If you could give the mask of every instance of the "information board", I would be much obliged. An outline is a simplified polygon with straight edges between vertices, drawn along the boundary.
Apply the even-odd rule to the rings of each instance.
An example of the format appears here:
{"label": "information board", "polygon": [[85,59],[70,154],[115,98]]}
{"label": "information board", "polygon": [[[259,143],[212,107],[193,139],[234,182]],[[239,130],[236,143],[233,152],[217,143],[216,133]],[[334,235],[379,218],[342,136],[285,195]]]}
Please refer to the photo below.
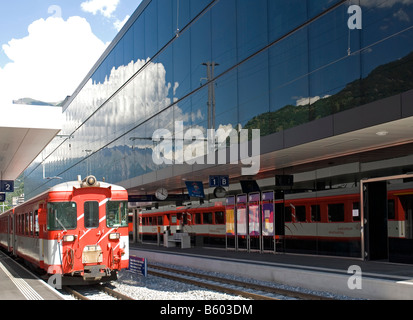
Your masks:
{"label": "information board", "polygon": [[245,194],[240,194],[242,195],[237,195],[237,202],[236,206],[237,212],[237,235],[246,236],[247,234],[247,195]]}
{"label": "information board", "polygon": [[226,209],[226,234],[229,235],[235,235],[235,222],[234,218],[235,204],[235,196],[231,196],[226,198],[225,211]]}
{"label": "information board", "polygon": [[249,235],[252,236],[259,236],[260,234],[260,211],[259,213],[260,197],[261,199],[260,193],[250,193],[248,197],[248,203],[249,225]]}
{"label": "information board", "polygon": [[263,192],[262,195],[262,235],[265,236],[274,236],[274,193],[273,191],[269,191],[267,192]]}
{"label": "information board", "polygon": [[133,273],[147,277],[147,259],[145,258],[141,258],[133,256],[130,256],[129,259],[129,266],[128,271],[132,272]]}

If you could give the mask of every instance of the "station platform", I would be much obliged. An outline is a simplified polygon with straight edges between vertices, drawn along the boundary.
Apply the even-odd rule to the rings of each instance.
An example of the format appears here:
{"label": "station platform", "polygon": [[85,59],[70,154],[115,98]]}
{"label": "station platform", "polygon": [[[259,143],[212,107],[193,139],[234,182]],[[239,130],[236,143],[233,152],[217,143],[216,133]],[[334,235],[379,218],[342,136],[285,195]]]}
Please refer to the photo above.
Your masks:
{"label": "station platform", "polygon": [[64,297],[57,291],[25,269],[1,251],[0,252],[0,300],[64,300]]}
{"label": "station platform", "polygon": [[264,253],[228,250],[219,248],[194,247],[189,249],[174,248],[167,248],[150,244],[144,244],[130,243],[130,254],[136,256],[148,259],[148,263],[155,262],[187,266],[209,271],[231,274],[254,279],[273,282],[318,291],[323,291],[358,299],[389,300],[413,300],[413,265],[374,261],[364,261],[360,259],[336,257],[275,253]]}

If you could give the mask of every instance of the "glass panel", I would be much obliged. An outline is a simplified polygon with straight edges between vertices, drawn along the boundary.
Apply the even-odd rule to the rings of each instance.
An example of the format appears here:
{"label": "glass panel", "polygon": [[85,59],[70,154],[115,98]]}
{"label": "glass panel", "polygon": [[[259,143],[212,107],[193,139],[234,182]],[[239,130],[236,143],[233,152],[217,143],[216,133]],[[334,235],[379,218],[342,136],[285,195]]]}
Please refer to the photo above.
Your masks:
{"label": "glass panel", "polygon": [[267,123],[267,126],[261,124],[261,135],[265,135],[283,130],[299,125],[308,121],[309,90],[308,75],[308,32],[306,28],[297,32],[273,46],[269,50],[270,93],[270,114],[257,119],[263,123]]}
{"label": "glass panel", "polygon": [[77,207],[75,202],[64,202],[60,203],[48,203],[47,206],[48,213],[47,222],[47,226],[48,230],[65,230],[75,229],[77,226]]}
{"label": "glass panel", "polygon": [[143,13],[135,22],[132,28],[134,29],[134,61],[136,62],[139,60],[146,60],[145,53],[145,16]]}
{"label": "glass panel", "polygon": [[237,38],[235,37],[237,30],[236,0],[227,0],[225,1],[219,1],[213,8],[211,14],[212,21],[211,24],[212,50],[212,60],[220,65],[215,69],[215,75],[218,75],[236,64],[237,60]]}
{"label": "glass panel", "polygon": [[332,12],[322,17],[310,25],[309,29],[310,93],[309,99],[310,109],[309,120],[321,118],[359,105],[360,99],[360,57],[357,53],[359,49],[360,37],[360,33],[356,30],[349,30],[347,25],[348,17],[346,6],[341,6]]}
{"label": "glass panel", "polygon": [[[192,25],[190,30],[191,36],[191,79],[192,77],[191,89],[193,90],[199,87],[201,83],[205,83],[209,79],[212,79],[212,76],[210,72],[209,77],[207,71],[210,68],[204,64],[212,65],[211,64],[211,16],[210,11],[201,17],[194,25]],[[215,66],[213,68],[215,71]]]}
{"label": "glass panel", "polygon": [[85,228],[97,228],[99,225],[99,203],[94,201],[89,201],[84,203],[84,224]]}
{"label": "glass panel", "polygon": [[410,72],[413,59],[413,31],[412,27],[413,7],[409,2],[384,0],[380,2],[373,2],[365,0],[361,0],[360,3],[363,11],[362,48],[362,73],[363,103],[368,103],[380,99],[395,95],[409,90],[413,88],[412,76]]}
{"label": "glass panel", "polygon": [[126,201],[108,201],[106,205],[106,214],[107,226],[110,227],[126,227],[128,224],[128,214],[127,210],[128,204]]}
{"label": "glass panel", "polygon": [[192,0],[173,0],[173,21],[174,31],[178,30],[183,30],[190,20],[190,3],[194,1]]}
{"label": "glass panel", "polygon": [[338,0],[307,0],[308,12],[308,18],[310,19],[326,10],[331,7],[338,2],[340,1]]}
{"label": "glass panel", "polygon": [[158,49],[162,48],[166,43],[172,39],[175,34],[173,24],[173,16],[176,15],[176,12],[173,12],[173,1],[169,0],[158,0]]}
{"label": "glass panel", "polygon": [[181,98],[189,92],[191,75],[190,74],[190,32],[184,32],[173,44],[173,57],[174,75],[173,94],[175,98]]}
{"label": "glass panel", "polygon": [[134,29],[132,26],[127,32],[124,37],[122,41],[124,42],[124,50],[123,65],[127,66],[128,65],[133,61],[134,61]]}
{"label": "glass panel", "polygon": [[145,58],[151,58],[157,53],[158,49],[158,29],[157,25],[158,21],[157,16],[158,18],[157,10],[158,4],[158,0],[152,0],[150,4],[146,8],[144,12],[145,18]]}
{"label": "glass panel", "polygon": [[239,67],[238,80],[239,109],[240,123],[243,127],[253,129],[261,129],[262,124],[253,120],[254,117],[269,112],[269,98],[268,94],[269,88],[268,57],[268,51],[266,51],[244,63]]}
{"label": "glass panel", "polygon": [[267,9],[267,0],[257,0],[253,1],[237,1],[237,30],[238,52],[238,61],[241,61],[265,46],[268,42]]}
{"label": "glass panel", "polygon": [[305,22],[307,17],[307,5],[305,1],[301,0],[291,0],[287,1],[283,0],[268,0],[269,24],[269,38],[270,42],[278,39],[286,33],[292,30]]}

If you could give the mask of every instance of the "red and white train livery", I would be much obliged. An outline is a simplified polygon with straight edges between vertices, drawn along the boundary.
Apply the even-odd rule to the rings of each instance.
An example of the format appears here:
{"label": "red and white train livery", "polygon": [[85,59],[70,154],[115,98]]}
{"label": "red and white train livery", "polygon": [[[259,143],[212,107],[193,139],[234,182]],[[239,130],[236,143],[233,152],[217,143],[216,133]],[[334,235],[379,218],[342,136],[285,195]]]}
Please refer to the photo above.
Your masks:
{"label": "red and white train livery", "polygon": [[95,177],[91,176],[81,180],[58,184],[47,191],[17,207],[0,215],[0,246],[16,256],[20,257],[50,275],[59,274],[63,275],[63,281],[78,279],[82,282],[95,281],[104,281],[116,279],[118,270],[128,268],[129,262],[128,211],[128,193],[123,187],[103,182],[98,182]]}

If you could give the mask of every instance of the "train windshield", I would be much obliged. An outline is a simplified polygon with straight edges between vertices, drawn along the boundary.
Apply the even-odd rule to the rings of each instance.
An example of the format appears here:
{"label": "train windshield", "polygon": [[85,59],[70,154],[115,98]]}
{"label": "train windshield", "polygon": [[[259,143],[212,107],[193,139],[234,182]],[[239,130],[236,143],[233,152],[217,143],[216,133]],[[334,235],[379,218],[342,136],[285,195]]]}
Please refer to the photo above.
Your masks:
{"label": "train windshield", "polygon": [[106,205],[107,215],[107,226],[110,227],[127,227],[128,225],[128,212],[127,207],[128,203],[125,201],[108,201]]}
{"label": "train windshield", "polygon": [[47,206],[48,213],[47,218],[47,230],[65,230],[76,229],[77,225],[77,207],[75,202],[63,202],[59,203],[48,203]]}

